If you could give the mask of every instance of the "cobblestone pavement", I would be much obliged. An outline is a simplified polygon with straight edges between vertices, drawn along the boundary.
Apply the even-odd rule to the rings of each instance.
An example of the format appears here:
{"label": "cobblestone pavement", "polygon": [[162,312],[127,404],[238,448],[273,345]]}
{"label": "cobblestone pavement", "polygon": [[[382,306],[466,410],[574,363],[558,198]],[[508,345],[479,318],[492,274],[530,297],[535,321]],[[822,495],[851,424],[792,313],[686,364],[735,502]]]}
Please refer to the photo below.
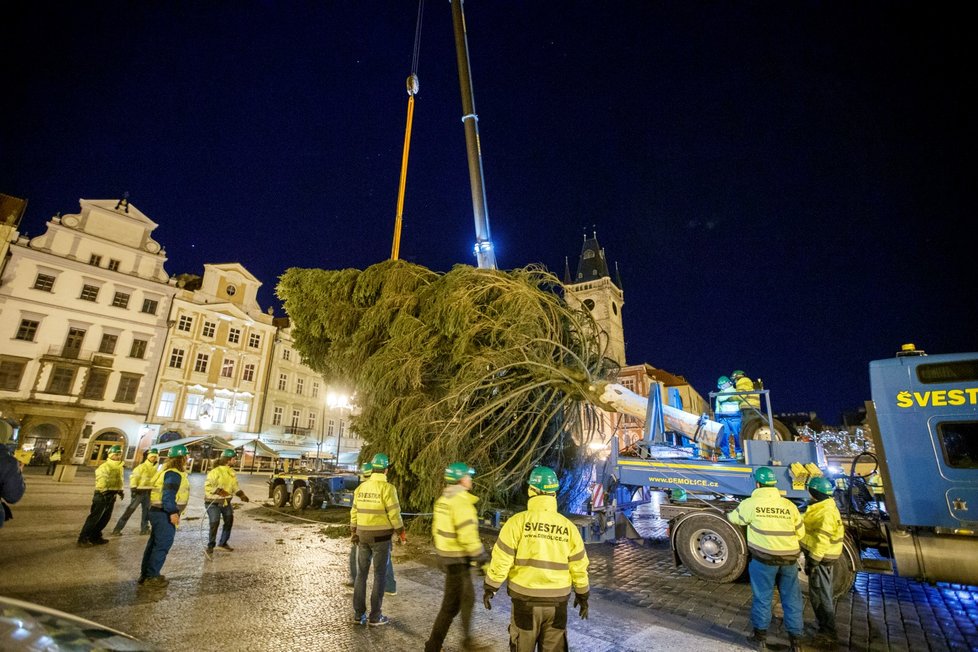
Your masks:
{"label": "cobblestone pavement", "polygon": [[[92,473],[81,471],[72,483],[56,483],[41,470],[28,469],[26,498],[13,507],[15,518],[0,529],[0,594],[63,610],[127,632],[167,650],[221,651],[240,649],[271,652],[323,650],[421,650],[440,602],[443,577],[428,546],[416,543],[394,548],[398,595],[384,597],[384,611],[393,621],[387,627],[369,628],[352,624],[351,590],[345,587],[348,549],[347,538],[331,538],[324,524],[279,517],[259,505],[267,494],[264,476],[238,476],[253,502],[237,509],[230,552],[218,551],[212,561],[204,557],[206,519],[201,501],[192,501],[163,571],[172,582],[164,589],[144,589],[135,583],[146,538],[138,535],[138,522],[131,519],[123,536],[102,547],[79,548],[74,544],[89,507],[93,482]],[[746,583],[710,584],[675,568],[666,546],[624,543],[590,545],[592,595],[590,619],[582,622],[571,612],[569,638],[571,651],[629,652],[633,650],[744,650],[751,590]],[[838,605],[840,636],[853,650],[978,650],[978,590],[974,587],[935,587],[894,577],[859,574],[855,591]],[[478,638],[504,651],[510,600],[500,593],[489,613],[477,603],[474,624]],[[787,649],[777,616],[771,630],[773,649]],[[456,625],[446,643],[447,652],[461,649]],[[192,474],[192,496],[200,496],[203,475]],[[113,516],[119,516],[125,503],[118,502]],[[806,607],[806,622],[814,621],[810,607]]]}

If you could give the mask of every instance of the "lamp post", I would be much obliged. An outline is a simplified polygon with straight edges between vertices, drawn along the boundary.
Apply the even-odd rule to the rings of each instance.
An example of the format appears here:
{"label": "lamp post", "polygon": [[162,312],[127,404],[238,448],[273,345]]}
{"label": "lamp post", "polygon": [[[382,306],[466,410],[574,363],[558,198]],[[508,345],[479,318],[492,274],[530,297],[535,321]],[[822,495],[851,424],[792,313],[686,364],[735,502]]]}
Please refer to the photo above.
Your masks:
{"label": "lamp post", "polygon": [[338,470],[338,466],[343,426],[342,419],[342,409],[351,409],[349,396],[343,393],[328,391],[326,397],[327,404],[331,411],[340,410],[340,424],[336,431],[336,449],[334,461],[334,470]]}
{"label": "lamp post", "polygon": [[325,434],[325,426],[327,418],[326,409],[324,408],[318,442],[317,443],[317,456],[316,461],[317,471],[322,471],[321,450]]}

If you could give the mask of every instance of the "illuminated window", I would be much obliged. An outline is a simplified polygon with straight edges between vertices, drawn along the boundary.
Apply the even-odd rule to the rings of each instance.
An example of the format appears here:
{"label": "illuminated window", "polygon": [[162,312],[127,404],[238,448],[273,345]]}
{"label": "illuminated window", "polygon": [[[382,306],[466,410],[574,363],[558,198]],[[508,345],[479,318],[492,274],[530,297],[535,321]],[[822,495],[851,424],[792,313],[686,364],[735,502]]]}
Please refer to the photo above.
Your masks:
{"label": "illuminated window", "polygon": [[227,419],[228,410],[230,403],[230,399],[218,397],[214,399],[213,404],[212,420],[216,423],[224,423]]}
{"label": "illuminated window", "polygon": [[250,406],[248,402],[239,400],[234,403],[234,417],[233,421],[235,425],[247,425]]}
{"label": "illuminated window", "polygon": [[202,401],[203,396],[196,394],[188,394],[186,398],[186,402],[184,408],[183,419],[196,419],[198,415]]}
{"label": "illuminated window", "polygon": [[176,392],[161,392],[160,399],[157,411],[157,416],[160,417],[169,418],[173,416],[176,402]]}

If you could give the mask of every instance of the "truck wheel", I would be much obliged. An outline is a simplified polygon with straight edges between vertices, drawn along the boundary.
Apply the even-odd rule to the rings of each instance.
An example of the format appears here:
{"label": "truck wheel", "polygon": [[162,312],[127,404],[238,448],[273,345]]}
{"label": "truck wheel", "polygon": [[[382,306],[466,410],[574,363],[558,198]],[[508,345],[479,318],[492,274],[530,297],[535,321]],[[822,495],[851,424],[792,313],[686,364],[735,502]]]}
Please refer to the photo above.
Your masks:
{"label": "truck wheel", "polygon": [[280,508],[285,506],[289,500],[289,493],[284,483],[282,483],[275,486],[273,490],[272,499],[273,505]]}
{"label": "truck wheel", "polygon": [[773,419],[774,433],[772,433],[766,420],[762,419],[751,419],[742,424],[740,435],[743,441],[749,440],[780,441],[793,441],[793,437],[788,427],[777,419]]}
{"label": "truck wheel", "polygon": [[294,489],[292,496],[291,503],[294,510],[302,510],[309,505],[310,500],[309,495],[309,489],[306,487],[299,487]]}
{"label": "truck wheel", "polygon": [[858,566],[859,554],[855,544],[848,535],[844,540],[843,550],[841,556],[837,559],[833,565],[833,594],[834,600],[837,600],[850,592],[853,586]]}
{"label": "truck wheel", "polygon": [[721,515],[703,514],[696,514],[684,520],[680,523],[674,539],[674,543],[678,556],[685,567],[696,576],[712,582],[727,583],[734,581],[744,573],[748,560],[743,534]]}

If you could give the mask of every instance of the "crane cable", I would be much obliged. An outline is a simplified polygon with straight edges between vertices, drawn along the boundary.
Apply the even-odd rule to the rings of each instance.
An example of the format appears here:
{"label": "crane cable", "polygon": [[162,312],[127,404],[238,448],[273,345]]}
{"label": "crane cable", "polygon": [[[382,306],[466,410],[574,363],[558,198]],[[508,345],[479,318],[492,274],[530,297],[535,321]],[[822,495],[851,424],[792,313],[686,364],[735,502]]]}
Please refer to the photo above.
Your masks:
{"label": "crane cable", "polygon": [[409,152],[414,110],[414,97],[419,89],[418,68],[420,49],[420,42],[424,0],[419,0],[411,73],[407,79],[406,86],[408,98],[407,116],[398,193],[394,234],[391,255],[391,260],[398,260],[399,254],[404,202]]}

